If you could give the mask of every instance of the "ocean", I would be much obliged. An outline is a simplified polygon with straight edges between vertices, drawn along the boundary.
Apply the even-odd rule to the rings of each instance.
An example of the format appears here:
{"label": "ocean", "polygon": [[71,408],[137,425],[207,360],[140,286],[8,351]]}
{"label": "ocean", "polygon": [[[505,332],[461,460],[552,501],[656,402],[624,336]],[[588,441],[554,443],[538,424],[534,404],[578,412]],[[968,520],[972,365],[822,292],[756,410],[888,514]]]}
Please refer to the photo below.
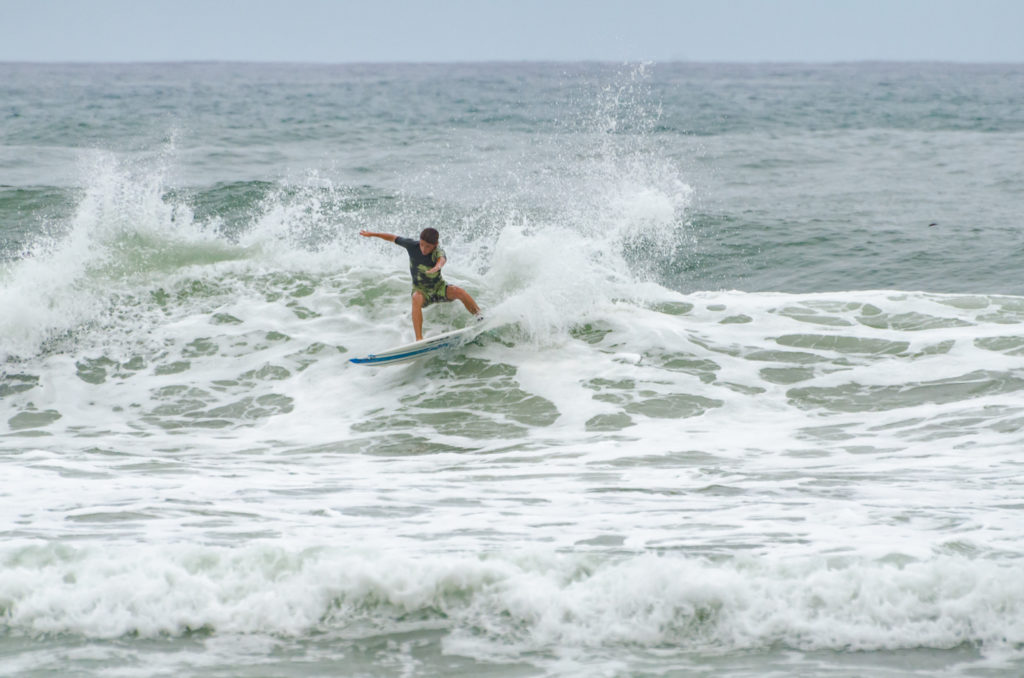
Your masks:
{"label": "ocean", "polygon": [[[200,63],[0,66],[0,676],[733,677],[999,677],[1024,675],[1024,65],[926,64],[556,64],[293,65]],[[411,341],[409,262],[401,247],[357,235],[360,229],[413,236],[434,226],[449,259],[443,275],[478,300],[491,328],[467,346],[404,366],[369,368],[348,359]],[[457,302],[426,309],[426,336],[475,322]]]}

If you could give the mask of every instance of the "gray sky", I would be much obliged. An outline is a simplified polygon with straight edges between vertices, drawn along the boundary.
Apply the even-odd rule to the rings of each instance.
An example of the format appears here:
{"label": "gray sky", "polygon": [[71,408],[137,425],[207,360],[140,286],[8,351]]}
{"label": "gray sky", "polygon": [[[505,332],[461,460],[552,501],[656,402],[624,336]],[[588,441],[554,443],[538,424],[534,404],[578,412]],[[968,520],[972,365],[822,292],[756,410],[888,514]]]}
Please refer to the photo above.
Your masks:
{"label": "gray sky", "polygon": [[750,62],[773,61],[817,62],[870,60],[988,62],[1024,62],[1024,0],[74,0],[0,0],[0,61],[174,61],[389,62],[527,60],[665,61],[670,60]]}

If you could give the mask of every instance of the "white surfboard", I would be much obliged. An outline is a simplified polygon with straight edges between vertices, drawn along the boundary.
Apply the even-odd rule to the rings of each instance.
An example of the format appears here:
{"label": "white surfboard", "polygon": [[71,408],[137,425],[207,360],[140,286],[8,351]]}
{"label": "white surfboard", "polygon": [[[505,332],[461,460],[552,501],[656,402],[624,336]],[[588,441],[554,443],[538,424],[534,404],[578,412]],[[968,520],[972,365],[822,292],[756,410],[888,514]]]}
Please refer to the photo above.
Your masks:
{"label": "white surfboard", "polygon": [[409,362],[431,355],[443,350],[457,347],[470,341],[486,329],[483,322],[478,324],[444,333],[412,343],[365,356],[350,359],[350,363],[361,365],[391,365]]}

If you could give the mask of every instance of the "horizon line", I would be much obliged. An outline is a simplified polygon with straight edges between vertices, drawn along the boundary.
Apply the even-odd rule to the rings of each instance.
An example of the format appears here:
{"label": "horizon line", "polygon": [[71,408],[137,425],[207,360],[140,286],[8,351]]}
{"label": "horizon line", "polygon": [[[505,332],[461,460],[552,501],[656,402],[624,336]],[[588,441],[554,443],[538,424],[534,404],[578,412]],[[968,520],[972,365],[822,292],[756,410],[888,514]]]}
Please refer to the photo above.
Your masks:
{"label": "horizon line", "polygon": [[386,61],[362,60],[340,61],[270,60],[235,59],[111,60],[12,60],[0,59],[0,65],[51,65],[74,66],[145,65],[281,65],[304,66],[392,66],[489,65],[543,64],[562,65],[740,65],[800,65],[813,66],[885,64],[944,65],[966,66],[975,65],[1007,66],[1024,65],[1024,61],[992,61],[923,59],[869,59],[803,60],[714,60],[675,58],[671,59],[505,59],[401,60]]}

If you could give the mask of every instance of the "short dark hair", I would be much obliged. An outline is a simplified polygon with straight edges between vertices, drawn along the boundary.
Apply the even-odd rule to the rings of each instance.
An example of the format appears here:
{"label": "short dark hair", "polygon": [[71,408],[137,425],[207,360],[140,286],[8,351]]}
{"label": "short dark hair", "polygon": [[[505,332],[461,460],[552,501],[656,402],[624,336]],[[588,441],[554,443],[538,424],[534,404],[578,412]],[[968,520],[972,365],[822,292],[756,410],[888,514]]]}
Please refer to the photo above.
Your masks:
{"label": "short dark hair", "polygon": [[439,233],[436,229],[432,228],[427,228],[422,231],[420,235],[420,239],[430,244],[436,245],[439,240]]}

